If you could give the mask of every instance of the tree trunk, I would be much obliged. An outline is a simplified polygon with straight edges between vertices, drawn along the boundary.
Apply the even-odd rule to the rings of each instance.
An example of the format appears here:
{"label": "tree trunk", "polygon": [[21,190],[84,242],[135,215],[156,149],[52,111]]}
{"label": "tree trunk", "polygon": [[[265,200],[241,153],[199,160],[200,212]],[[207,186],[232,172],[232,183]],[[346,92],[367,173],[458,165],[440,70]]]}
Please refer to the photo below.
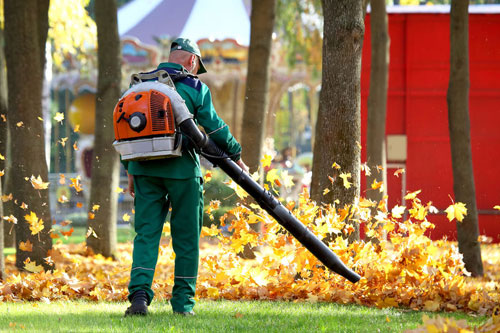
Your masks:
{"label": "tree trunk", "polygon": [[[371,12],[370,16],[371,36],[371,59],[370,82],[370,89],[368,99],[367,130],[366,144],[367,154],[367,163],[372,169],[371,175],[366,176],[367,198],[379,202],[387,193],[387,168],[385,140],[386,122],[386,113],[388,81],[389,48],[388,21],[385,0],[371,0]],[[383,181],[384,191],[370,188],[374,181],[378,182]],[[378,172],[376,166],[383,166],[382,171]]]}
{"label": "tree trunk", "polygon": [[[23,1],[4,1],[5,25],[5,51],[7,67],[8,95],[8,113],[9,125],[12,141],[16,145],[16,149],[11,149],[12,171],[9,176],[12,186],[13,198],[18,201],[13,210],[14,214],[18,219],[16,226],[16,266],[20,269],[24,269],[25,262],[28,258],[37,265],[41,265],[45,268],[51,268],[43,259],[48,256],[47,252],[52,248],[52,240],[49,235],[52,224],[49,203],[48,190],[36,190],[26,178],[41,176],[43,181],[48,182],[48,172],[45,157],[44,132],[43,122],[38,119],[42,117],[42,110],[41,101],[42,97],[43,65],[41,60],[45,53],[45,48],[41,49],[39,45],[45,45],[45,41],[40,41],[40,36],[46,36],[47,32],[39,31],[38,27],[49,26],[40,21],[47,19],[47,15],[42,13],[49,8],[44,2],[33,0]],[[32,212],[39,218],[43,220],[43,231],[33,235],[24,217]],[[33,252],[27,252],[19,249],[19,243],[29,241],[33,244]],[[18,206],[24,201],[29,207],[26,211]]]}
{"label": "tree trunk", "polygon": [[119,156],[111,144],[114,140],[113,121],[113,108],[120,97],[121,67],[120,44],[117,22],[117,0],[101,0],[95,2],[95,11],[98,39],[98,83],[96,101],[94,155],[92,166],[91,180],[90,209],[95,203],[101,206],[95,215],[95,219],[88,219],[88,225],[97,233],[98,239],[91,235],[87,240],[87,245],[95,252],[108,257],[114,257],[116,249],[117,197],[116,189],[119,183]]}
{"label": "tree trunk", "polygon": [[468,0],[460,0],[451,2],[450,29],[450,76],[447,96],[450,140],[455,200],[466,204],[467,210],[467,215],[462,222],[456,222],[459,250],[462,254],[466,269],[474,276],[483,276],[483,269],[480,245],[478,241],[479,231],[474,179],[472,160],[469,112],[469,81],[468,16]]}
{"label": "tree trunk", "polygon": [[248,65],[242,131],[241,135],[242,139],[242,155],[243,159],[253,173],[259,168],[265,133],[266,114],[268,110],[270,71],[270,58],[272,43],[272,36],[274,25],[276,10],[276,0],[253,0],[251,14],[251,32],[248,61]]}
{"label": "tree trunk", "polygon": [[[316,135],[313,160],[311,198],[317,202],[332,203],[338,198],[341,206],[353,204],[360,191],[360,89],[361,55],[364,32],[363,9],[363,0],[341,0],[343,1],[322,0],[324,19],[323,57],[322,68],[322,87],[320,95],[320,102],[316,128]],[[343,172],[352,174],[349,180],[353,185],[349,188],[344,187],[342,180],[338,174]],[[359,228],[357,224],[351,238],[359,238]],[[331,167],[334,162],[341,166],[340,171]],[[330,175],[336,177],[333,186],[328,177]],[[331,189],[329,193],[322,195],[325,188]]]}
{"label": "tree trunk", "polygon": [[[4,228],[0,226],[0,281],[3,281],[5,273],[4,270],[5,265],[4,264],[4,244],[3,240],[4,240],[3,236],[3,232]],[[3,207],[1,199],[0,201],[0,218],[4,217],[3,216]],[[0,179],[0,196],[2,196],[2,187],[1,176]],[[6,222],[4,221],[0,221],[0,224],[6,224]]]}
{"label": "tree trunk", "polygon": [[[6,191],[6,185],[9,172],[9,166],[10,156],[8,143],[9,134],[7,112],[8,112],[7,105],[7,79],[4,46],[4,30],[0,28],[0,152],[5,158],[5,160],[0,159],[0,171],[4,171],[2,186],[3,193],[12,193]],[[6,247],[14,247],[14,232],[9,233],[10,229],[10,223],[0,223],[0,229],[3,229],[3,245]],[[4,203],[4,214],[10,215],[8,207],[9,203]]]}

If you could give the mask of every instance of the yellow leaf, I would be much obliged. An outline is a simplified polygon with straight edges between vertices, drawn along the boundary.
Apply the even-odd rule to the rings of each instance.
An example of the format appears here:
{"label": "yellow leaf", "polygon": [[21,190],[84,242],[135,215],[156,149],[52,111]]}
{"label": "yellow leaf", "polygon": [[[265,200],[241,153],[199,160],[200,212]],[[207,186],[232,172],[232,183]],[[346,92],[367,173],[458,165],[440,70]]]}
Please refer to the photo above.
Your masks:
{"label": "yellow leaf", "polygon": [[130,215],[126,213],[122,216],[123,221],[128,222],[130,221]]}
{"label": "yellow leaf", "polygon": [[3,122],[4,122],[8,121],[6,120],[6,116],[4,114],[0,114],[0,118],[1,117]]}
{"label": "yellow leaf", "polygon": [[60,143],[64,148],[66,143],[66,142],[68,139],[68,137],[63,137],[65,138],[61,138]]}
{"label": "yellow leaf", "polygon": [[65,195],[61,195],[58,199],[58,202],[63,203],[65,203],[69,201],[69,200]]}
{"label": "yellow leaf", "polygon": [[400,206],[396,205],[391,211],[393,217],[396,218],[401,218],[404,213],[404,212],[406,208],[405,206]]}
{"label": "yellow leaf", "polygon": [[325,195],[331,191],[327,188],[326,187],[323,191],[323,195]]}
{"label": "yellow leaf", "polygon": [[115,192],[119,193],[123,193],[124,191],[124,189],[118,186],[117,188],[116,186]]}
{"label": "yellow leaf", "polygon": [[24,210],[27,210],[28,209],[28,205],[25,203],[23,201],[20,207]]}
{"label": "yellow leaf", "polygon": [[0,170],[0,177],[4,175],[5,174],[4,170]]}
{"label": "yellow leaf", "polygon": [[462,222],[464,218],[465,215],[467,215],[467,208],[466,208],[464,203],[458,202],[457,203],[450,205],[445,211],[447,214],[447,218],[451,221],[455,218],[460,222]]}
{"label": "yellow leaf", "polygon": [[409,193],[404,197],[404,199],[409,200],[415,199],[417,195],[421,192],[421,190],[417,190],[417,191]]}
{"label": "yellow leaf", "polygon": [[267,154],[265,154],[263,158],[259,161],[263,164],[262,165],[263,168],[270,167],[272,160],[272,156]]}
{"label": "yellow leaf", "polygon": [[35,213],[31,211],[29,215],[25,215],[25,219],[26,221],[30,226],[31,234],[34,235],[38,234],[38,233],[44,229],[44,227],[43,220],[38,218],[36,214],[37,213]]}
{"label": "yellow leaf", "polygon": [[332,165],[332,168],[334,168],[338,170],[342,169],[341,168],[340,165],[338,165],[335,161]]}
{"label": "yellow leaf", "polygon": [[80,126],[81,125],[77,124],[74,126],[74,131],[75,133],[79,132],[80,128]]}
{"label": "yellow leaf", "polygon": [[98,211],[100,207],[100,205],[96,204],[94,204],[92,208],[92,211]]}
{"label": "yellow leaf", "polygon": [[25,263],[24,269],[30,272],[34,273],[38,273],[44,270],[42,266],[40,265],[36,265],[36,262],[33,262],[29,261],[29,257],[26,263],[26,260]]}
{"label": "yellow leaf", "polygon": [[45,120],[41,117],[37,117],[37,119],[43,122]]}
{"label": "yellow leaf", "polygon": [[71,182],[72,183],[68,186],[75,188],[76,191],[79,192],[83,190],[82,185],[81,187],[80,179],[81,179],[79,175],[75,178],[70,178]]}
{"label": "yellow leaf", "polygon": [[281,173],[281,177],[283,181],[285,188],[291,188],[293,185],[294,187],[293,176],[289,175],[287,170],[283,170]]}
{"label": "yellow leaf", "polygon": [[62,122],[64,119],[64,114],[59,112],[56,112],[56,114],[53,119],[61,123],[62,123]]}
{"label": "yellow leaf", "polygon": [[266,181],[270,182],[271,184],[275,183],[275,181],[277,178],[279,182],[278,170],[276,169],[272,169],[268,171],[266,177]]}
{"label": "yellow leaf", "polygon": [[209,182],[212,178],[212,173],[211,171],[207,171],[204,176],[204,181],[205,183]]}
{"label": "yellow leaf", "polygon": [[92,212],[88,212],[88,218],[90,219],[94,219],[95,218],[95,214]]}
{"label": "yellow leaf", "polygon": [[73,148],[76,152],[78,149],[78,147],[76,141],[73,145]]}
{"label": "yellow leaf", "polygon": [[30,179],[30,181],[33,187],[38,190],[45,189],[47,189],[49,185],[49,182],[43,182],[43,181],[40,175],[36,178],[32,175]]}
{"label": "yellow leaf", "polygon": [[379,189],[381,193],[382,191],[383,193],[384,188],[383,186],[384,182],[383,181],[377,182],[376,178],[375,180],[374,178],[372,185],[371,183],[371,188],[374,189]]}
{"label": "yellow leaf", "polygon": [[217,288],[213,287],[208,287],[207,290],[207,296],[211,298],[217,298],[219,295],[219,290]]}
{"label": "yellow leaf", "polygon": [[349,189],[353,183],[349,182],[348,178],[351,178],[351,173],[342,173],[338,176],[343,179],[343,184],[345,188]]}
{"label": "yellow leaf", "polygon": [[21,121],[17,123],[16,125],[17,127],[21,127],[25,124]]}
{"label": "yellow leaf", "polygon": [[0,160],[5,160],[5,158],[1,153],[0,156]]}
{"label": "yellow leaf", "polygon": [[223,183],[225,184],[234,190],[238,197],[242,199],[246,198],[248,194],[237,184],[232,180],[230,180],[226,182]]}
{"label": "yellow leaf", "polygon": [[500,205],[496,205],[492,208],[499,210],[500,210]]}

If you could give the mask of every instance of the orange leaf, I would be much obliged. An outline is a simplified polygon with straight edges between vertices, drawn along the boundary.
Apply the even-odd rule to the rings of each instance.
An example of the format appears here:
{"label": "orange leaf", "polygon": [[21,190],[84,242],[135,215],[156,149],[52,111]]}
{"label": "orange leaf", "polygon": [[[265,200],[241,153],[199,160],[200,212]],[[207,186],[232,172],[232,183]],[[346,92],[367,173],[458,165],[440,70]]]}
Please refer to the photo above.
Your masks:
{"label": "orange leaf", "polygon": [[60,231],[63,236],[71,236],[74,231],[74,230],[73,226],[69,231],[62,231],[62,230]]}
{"label": "orange leaf", "polygon": [[19,247],[19,248],[21,251],[32,252],[33,248],[33,244],[29,241],[31,240],[27,240],[25,244],[25,242],[20,242]]}

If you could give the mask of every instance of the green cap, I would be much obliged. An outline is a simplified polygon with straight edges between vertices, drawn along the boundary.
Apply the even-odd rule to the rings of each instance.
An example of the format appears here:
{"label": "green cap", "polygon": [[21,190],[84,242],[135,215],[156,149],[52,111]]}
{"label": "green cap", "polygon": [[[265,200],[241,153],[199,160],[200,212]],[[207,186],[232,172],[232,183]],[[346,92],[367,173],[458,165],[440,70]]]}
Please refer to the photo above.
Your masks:
{"label": "green cap", "polygon": [[172,42],[171,47],[171,52],[175,50],[183,50],[191,53],[197,56],[198,56],[200,66],[197,74],[202,74],[207,72],[207,71],[202,61],[201,57],[201,53],[197,44],[186,38],[177,38]]}

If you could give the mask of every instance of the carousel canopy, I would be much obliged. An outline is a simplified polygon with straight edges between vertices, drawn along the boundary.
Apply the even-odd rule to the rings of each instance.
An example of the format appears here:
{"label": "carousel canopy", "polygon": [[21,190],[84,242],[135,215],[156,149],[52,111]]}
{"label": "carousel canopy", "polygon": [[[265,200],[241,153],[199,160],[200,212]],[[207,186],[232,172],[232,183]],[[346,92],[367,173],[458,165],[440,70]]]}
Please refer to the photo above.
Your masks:
{"label": "carousel canopy", "polygon": [[134,37],[147,44],[156,45],[155,38],[170,37],[184,37],[197,41],[204,38],[222,40],[228,38],[234,39],[240,44],[249,46],[250,32],[250,0],[133,0],[120,8],[118,12],[118,29],[121,37]]}

